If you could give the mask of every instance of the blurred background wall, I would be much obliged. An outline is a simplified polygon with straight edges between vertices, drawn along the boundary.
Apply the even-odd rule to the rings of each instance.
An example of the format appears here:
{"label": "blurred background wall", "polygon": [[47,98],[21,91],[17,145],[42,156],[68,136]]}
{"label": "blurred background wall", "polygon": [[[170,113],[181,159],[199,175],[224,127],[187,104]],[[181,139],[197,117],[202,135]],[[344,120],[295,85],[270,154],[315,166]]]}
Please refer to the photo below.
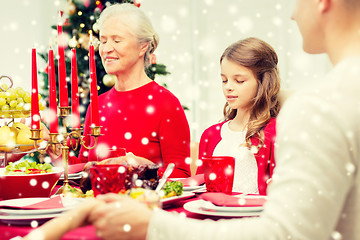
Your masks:
{"label": "blurred background wall", "polygon": [[[224,1],[208,0],[142,0],[140,8],[150,17],[156,30],[160,36],[160,43],[158,48],[155,52],[158,62],[166,65],[170,75],[155,78],[158,83],[166,83],[169,89],[180,99],[181,103],[189,108],[186,113],[191,128],[193,141],[198,141],[204,129],[222,119],[222,111],[225,101],[222,94],[219,61],[220,56],[226,47],[237,40],[252,36],[260,38],[272,45],[279,55],[279,66],[283,89],[296,90],[305,87],[309,87],[317,81],[321,81],[322,77],[330,68],[330,63],[324,55],[310,56],[302,51],[302,40],[295,23],[290,19],[293,7],[295,1],[281,0],[228,0]],[[56,30],[52,30],[50,26],[56,24],[58,17],[57,12],[63,9],[67,2],[66,0],[3,0],[0,10],[0,75],[8,75],[12,77],[15,85],[30,90],[31,78],[31,58],[30,51],[33,46],[42,51],[48,48],[49,42],[56,34]],[[44,68],[46,63],[39,61],[38,68]]]}

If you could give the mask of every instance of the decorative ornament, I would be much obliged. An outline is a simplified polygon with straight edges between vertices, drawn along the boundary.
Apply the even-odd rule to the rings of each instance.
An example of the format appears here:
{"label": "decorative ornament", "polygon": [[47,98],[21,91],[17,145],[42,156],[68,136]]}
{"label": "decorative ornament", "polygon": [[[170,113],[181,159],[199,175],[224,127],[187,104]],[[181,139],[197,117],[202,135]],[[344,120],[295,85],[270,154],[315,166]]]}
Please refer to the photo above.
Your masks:
{"label": "decorative ornament", "polygon": [[47,75],[49,73],[48,68],[49,70],[49,64],[47,64],[44,70],[44,71]]}
{"label": "decorative ornament", "polygon": [[82,99],[87,98],[90,92],[90,89],[87,87],[79,86],[79,97]]}
{"label": "decorative ornament", "polygon": [[137,7],[139,8],[141,5],[141,1],[139,0],[134,0],[133,4]]}
{"label": "decorative ornament", "polygon": [[96,7],[94,10],[94,15],[98,17],[102,11],[99,7]]}
{"label": "decorative ornament", "polygon": [[96,3],[97,8],[101,9],[99,10],[102,11],[104,7],[101,2],[102,1],[97,0]]}
{"label": "decorative ornament", "polygon": [[86,8],[88,8],[90,5],[90,0],[83,0],[83,3]]}
{"label": "decorative ornament", "polygon": [[[90,37],[89,34],[83,34],[79,33],[79,41],[78,41],[82,49],[89,50],[90,41]],[[93,39],[94,50],[97,51],[99,49],[100,41],[98,38],[93,35]],[[89,31],[91,31],[90,29]]]}
{"label": "decorative ornament", "polygon": [[72,1],[68,1],[70,2],[65,6],[64,12],[68,14],[69,15],[73,15],[76,11],[76,6]]}
{"label": "decorative ornament", "polygon": [[116,76],[111,74],[106,74],[105,76],[104,74],[103,81],[103,82],[106,87],[110,87],[114,86],[116,80]]}
{"label": "decorative ornament", "polygon": [[68,19],[67,17],[64,21],[63,26],[69,26],[70,24]]}
{"label": "decorative ornament", "polygon": [[90,39],[88,34],[79,34],[79,39],[78,41],[81,47],[82,48],[86,50],[89,50],[89,43]]}

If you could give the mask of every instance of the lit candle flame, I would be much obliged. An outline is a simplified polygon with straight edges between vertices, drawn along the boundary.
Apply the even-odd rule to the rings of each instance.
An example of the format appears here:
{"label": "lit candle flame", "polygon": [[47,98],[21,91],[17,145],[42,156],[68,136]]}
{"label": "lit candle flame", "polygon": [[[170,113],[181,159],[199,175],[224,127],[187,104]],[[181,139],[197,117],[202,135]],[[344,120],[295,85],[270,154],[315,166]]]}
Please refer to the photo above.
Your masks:
{"label": "lit candle flame", "polygon": [[77,42],[75,36],[73,36],[71,40],[69,42],[69,46],[73,48],[75,48],[77,44]]}
{"label": "lit candle flame", "polygon": [[94,44],[93,43],[93,37],[92,30],[89,30],[90,38],[90,45]]}
{"label": "lit candle flame", "polygon": [[58,13],[58,25],[62,25],[62,15],[60,11]]}

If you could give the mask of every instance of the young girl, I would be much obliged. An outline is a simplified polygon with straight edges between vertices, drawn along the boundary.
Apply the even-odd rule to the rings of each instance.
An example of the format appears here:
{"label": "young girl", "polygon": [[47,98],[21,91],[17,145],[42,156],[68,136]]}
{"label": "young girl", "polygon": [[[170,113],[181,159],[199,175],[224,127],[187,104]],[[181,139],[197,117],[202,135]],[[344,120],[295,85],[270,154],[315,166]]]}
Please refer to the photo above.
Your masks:
{"label": "young girl", "polygon": [[[232,44],[226,49],[220,59],[222,87],[226,102],[224,109],[224,121],[214,125],[205,130],[201,138],[199,148],[199,159],[211,156],[235,156],[235,164],[233,190],[234,192],[266,194],[267,182],[271,177],[275,166],[274,155],[274,149],[276,117],[280,106],[278,97],[280,86],[280,80],[277,66],[278,58],[273,48],[265,42],[256,38],[248,38]],[[196,173],[203,173],[203,168],[201,160]]]}

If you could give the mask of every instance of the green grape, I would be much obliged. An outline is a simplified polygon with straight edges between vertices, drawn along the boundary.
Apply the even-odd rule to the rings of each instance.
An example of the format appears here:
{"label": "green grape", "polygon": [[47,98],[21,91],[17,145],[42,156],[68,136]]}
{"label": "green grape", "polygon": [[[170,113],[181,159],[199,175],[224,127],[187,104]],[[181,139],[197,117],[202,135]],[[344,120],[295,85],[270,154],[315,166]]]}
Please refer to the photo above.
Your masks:
{"label": "green grape", "polygon": [[31,104],[29,103],[25,103],[23,107],[24,110],[27,111],[31,109]]}
{"label": "green grape", "polygon": [[16,110],[21,110],[19,111],[23,110],[25,104],[22,102],[16,105]]}
{"label": "green grape", "polygon": [[[2,84],[1,86],[6,92],[8,89],[8,85],[6,84]],[[2,90],[1,89],[1,91],[2,91]]]}
{"label": "green grape", "polygon": [[11,108],[16,108],[17,104],[17,101],[15,100],[11,100],[9,104]]}
{"label": "green grape", "polygon": [[45,111],[45,106],[41,103],[39,103],[39,110],[43,111],[44,109]]}
{"label": "green grape", "polygon": [[0,97],[0,106],[2,106],[6,105],[6,99],[2,97]]}
{"label": "green grape", "polygon": [[1,110],[4,111],[8,111],[10,109],[9,105],[5,105],[1,107]]}
{"label": "green grape", "polygon": [[30,103],[31,101],[31,97],[30,93],[26,92],[25,96],[23,98],[25,102],[26,103]]}
{"label": "green grape", "polygon": [[17,97],[15,93],[8,92],[7,101],[9,103],[14,100],[16,101]]}
{"label": "green grape", "polygon": [[41,94],[38,94],[38,98],[40,101],[42,97]]}
{"label": "green grape", "polygon": [[18,97],[23,98],[26,94],[26,92],[22,89],[17,89],[16,92],[18,96]]}
{"label": "green grape", "polygon": [[4,92],[0,91],[0,97],[2,98],[6,98],[7,96],[8,95]]}
{"label": "green grape", "polygon": [[16,95],[16,90],[14,88],[10,88],[6,91],[10,93],[15,93]]}
{"label": "green grape", "polygon": [[17,98],[17,102],[20,103],[24,103],[24,99],[22,97],[18,97],[20,98]]}

